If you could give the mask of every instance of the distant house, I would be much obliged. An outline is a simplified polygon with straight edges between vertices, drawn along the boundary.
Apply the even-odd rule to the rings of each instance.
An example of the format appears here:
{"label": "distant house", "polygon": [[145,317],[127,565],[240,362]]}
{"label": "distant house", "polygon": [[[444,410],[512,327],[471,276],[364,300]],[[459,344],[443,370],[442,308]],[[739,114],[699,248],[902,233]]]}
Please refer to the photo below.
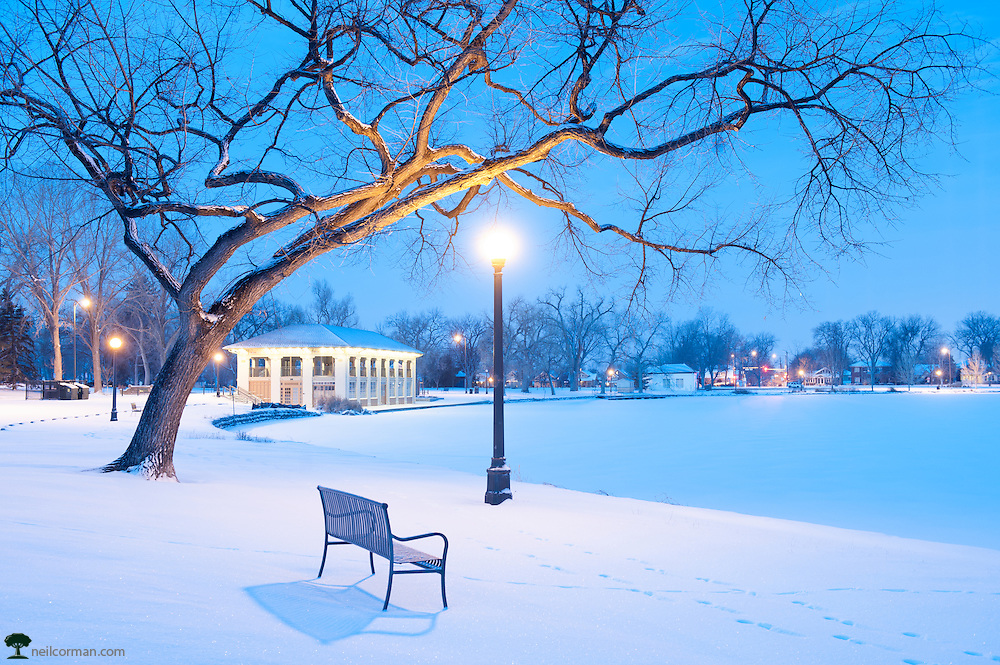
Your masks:
{"label": "distant house", "polygon": [[226,346],[237,358],[237,385],[263,401],[305,405],[313,408],[323,398],[331,396],[355,400],[367,408],[412,403],[417,392],[417,360],[423,353],[378,333],[357,329],[317,324],[290,326]]}
{"label": "distant house", "polygon": [[696,371],[685,364],[665,364],[660,366],[649,368],[644,377],[646,389],[652,392],[661,392],[681,394],[693,394],[697,388]]}
{"label": "distant house", "polygon": [[832,386],[832,371],[828,368],[824,367],[812,372],[807,373],[804,377],[802,382],[804,386],[810,387],[825,386]]}
{"label": "distant house", "polygon": [[[870,367],[866,362],[854,362],[850,367],[850,380],[852,385],[872,385],[870,378]],[[893,382],[892,378],[892,368],[890,363],[886,361],[880,360],[876,364],[876,371],[874,384],[889,384]]]}

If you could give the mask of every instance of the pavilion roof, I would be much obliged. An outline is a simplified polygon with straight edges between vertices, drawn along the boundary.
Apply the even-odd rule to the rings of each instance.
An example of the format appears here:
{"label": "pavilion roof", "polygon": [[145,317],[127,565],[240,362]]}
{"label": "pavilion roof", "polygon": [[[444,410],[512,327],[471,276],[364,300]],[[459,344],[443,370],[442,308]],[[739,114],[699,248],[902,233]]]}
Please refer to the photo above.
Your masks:
{"label": "pavilion roof", "polygon": [[372,331],[322,324],[297,324],[285,327],[225,346],[226,350],[269,348],[326,348],[333,347],[356,348],[404,352],[422,354],[420,351],[386,336]]}

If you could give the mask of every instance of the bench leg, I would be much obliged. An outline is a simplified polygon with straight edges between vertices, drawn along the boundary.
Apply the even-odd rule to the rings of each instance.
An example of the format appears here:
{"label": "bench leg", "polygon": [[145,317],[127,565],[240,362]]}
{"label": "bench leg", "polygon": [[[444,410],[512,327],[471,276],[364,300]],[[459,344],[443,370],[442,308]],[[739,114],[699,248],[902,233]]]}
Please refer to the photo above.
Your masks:
{"label": "bench leg", "polygon": [[325,566],[325,560],[326,560],[329,543],[328,539],[325,538],[324,549],[323,555],[320,569],[316,579],[321,578],[323,570]]}
{"label": "bench leg", "polygon": [[443,569],[440,575],[441,575],[441,589],[443,606],[446,610],[448,606],[447,604],[445,588],[445,575]]}
{"label": "bench leg", "polygon": [[387,591],[382,611],[386,611],[388,607],[391,593],[393,576],[393,570],[394,566],[392,561],[390,561]]}
{"label": "bench leg", "polygon": [[372,552],[370,552],[370,562],[371,572],[374,576],[375,573],[374,562],[374,556]]}

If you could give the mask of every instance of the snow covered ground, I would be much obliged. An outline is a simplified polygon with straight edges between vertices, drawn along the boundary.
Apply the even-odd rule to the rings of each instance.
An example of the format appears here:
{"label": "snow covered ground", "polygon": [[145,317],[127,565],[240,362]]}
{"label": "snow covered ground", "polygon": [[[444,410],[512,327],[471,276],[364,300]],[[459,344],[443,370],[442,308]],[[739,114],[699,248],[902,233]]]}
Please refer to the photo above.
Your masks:
{"label": "snow covered ground", "polygon": [[[146,663],[694,663],[840,664],[1000,662],[1000,544],[997,537],[998,456],[992,424],[1000,395],[800,395],[693,397],[640,402],[566,401],[509,405],[506,449],[514,472],[515,500],[493,508],[482,503],[490,445],[490,407],[468,406],[354,417],[333,416],[255,427],[248,434],[274,441],[243,441],[208,422],[233,408],[209,396],[194,396],[185,416],[175,458],[182,483],[149,483],[127,475],[85,472],[121,453],[138,418],[125,398],[118,423],[108,423],[108,397],[82,402],[26,402],[7,392],[0,401],[0,629],[30,635],[33,649],[124,649],[124,661]],[[389,611],[381,613],[385,564],[370,578],[365,553],[356,548],[332,548],[323,579],[315,580],[322,548],[322,520],[316,484],[332,486],[388,502],[395,531],[405,535],[439,529],[449,535],[448,611],[441,611],[436,575],[397,578]],[[780,519],[775,516],[882,531],[888,535]]]}

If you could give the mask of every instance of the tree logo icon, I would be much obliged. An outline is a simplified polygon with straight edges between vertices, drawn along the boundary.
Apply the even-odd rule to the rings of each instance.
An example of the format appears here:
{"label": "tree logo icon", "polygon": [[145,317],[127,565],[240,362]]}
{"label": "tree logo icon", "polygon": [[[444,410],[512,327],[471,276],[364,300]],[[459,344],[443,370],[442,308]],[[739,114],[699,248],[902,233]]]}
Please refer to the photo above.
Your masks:
{"label": "tree logo icon", "polygon": [[14,633],[7,636],[4,641],[5,645],[15,649],[15,654],[7,658],[10,659],[28,659],[28,657],[20,654],[20,649],[26,647],[31,643],[31,639],[27,635],[20,633]]}

